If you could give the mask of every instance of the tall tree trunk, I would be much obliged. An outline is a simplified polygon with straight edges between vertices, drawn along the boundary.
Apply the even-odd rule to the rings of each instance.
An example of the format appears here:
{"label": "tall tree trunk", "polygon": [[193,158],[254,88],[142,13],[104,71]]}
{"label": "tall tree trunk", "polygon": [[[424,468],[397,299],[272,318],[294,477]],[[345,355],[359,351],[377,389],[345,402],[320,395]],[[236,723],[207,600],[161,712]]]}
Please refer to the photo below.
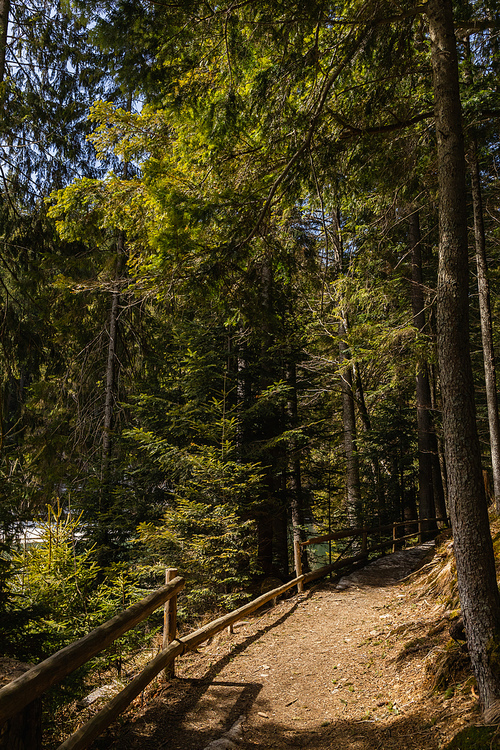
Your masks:
{"label": "tall tree trunk", "polygon": [[468,327],[468,262],[465,164],[456,44],[451,0],[428,0],[426,10],[430,31],[437,141],[437,159],[439,194],[439,266],[437,300],[437,333],[443,408],[443,421],[450,510],[453,529],[459,593],[472,666],[477,680],[481,704],[484,710],[500,697],[500,674],[497,667],[500,647],[500,602],[481,465],[481,456],[476,424],[472,369],[470,357]]}
{"label": "tall tree trunk", "polygon": [[[304,526],[304,514],[300,457],[296,439],[291,436],[288,446],[288,486],[294,543],[304,541],[306,537]],[[287,404],[288,425],[293,429],[298,423],[298,407],[296,373],[296,365],[292,363],[287,366],[286,378],[289,389]],[[308,564],[306,548],[302,548],[302,567],[305,573],[308,569]]]}
{"label": "tall tree trunk", "polygon": [[247,430],[245,426],[245,414],[250,404],[251,390],[250,378],[248,370],[248,357],[246,335],[244,331],[240,329],[237,339],[236,352],[237,350],[236,367],[236,392],[238,420],[236,434],[236,438],[239,460],[244,463],[247,438]]}
{"label": "tall tree trunk", "polygon": [[[355,400],[363,431],[368,434],[371,430],[371,422],[364,396],[364,391],[359,366],[353,362],[353,375],[355,394]],[[382,481],[380,467],[380,463],[377,455],[373,454],[370,458],[370,466],[372,475],[373,485],[376,489],[377,507],[377,514],[379,522],[385,512],[386,502],[384,487]]]}
{"label": "tall tree trunk", "polygon": [[99,564],[103,567],[109,563],[110,557],[110,541],[109,526],[110,522],[111,476],[110,466],[112,451],[112,435],[114,415],[114,409],[117,398],[116,394],[117,368],[116,348],[117,340],[117,324],[120,294],[119,286],[124,248],[124,235],[120,232],[117,243],[117,252],[114,288],[112,294],[109,318],[108,348],[106,366],[104,415],[103,424],[101,464],[101,482],[99,494],[99,509],[100,515],[97,539],[98,543],[98,556]]}
{"label": "tall tree trunk", "polygon": [[[417,417],[419,480],[419,518],[426,519],[434,517],[436,513],[433,478],[433,453],[432,436],[434,432],[431,413],[431,395],[427,364],[426,360],[422,359],[417,362],[416,386]],[[421,236],[418,210],[412,210],[408,218],[409,226],[409,241],[411,252],[413,323],[419,332],[423,332],[425,327],[425,305],[422,284],[423,286],[421,247]],[[435,524],[424,523],[424,530],[435,528]]]}
{"label": "tall tree trunk", "polygon": [[[432,455],[432,471],[434,498],[436,517],[447,524],[448,515],[446,503],[446,498],[441,467],[440,449],[437,436],[434,429],[430,437],[430,443]],[[442,457],[444,464],[444,455]]]}
{"label": "tall tree trunk", "polygon": [[495,360],[493,341],[491,307],[485,243],[485,235],[483,217],[483,211],[476,137],[472,137],[469,149],[469,162],[471,179],[476,259],[480,317],[488,417],[490,440],[491,460],[493,476],[493,488],[496,512],[500,514],[500,424],[498,406]]}
{"label": "tall tree trunk", "polygon": [[[444,450],[444,440],[441,434],[438,438],[438,433],[434,430],[431,437],[433,465],[432,464],[434,494],[436,509],[438,517],[448,521],[449,516],[448,509],[447,477]],[[431,408],[434,414],[438,407],[438,402],[437,393],[439,389],[439,376],[437,364],[430,362],[427,367],[430,382],[431,404]],[[435,316],[431,312],[427,323],[433,336],[437,341],[437,332],[435,324]]]}
{"label": "tall tree trunk", "polygon": [[111,456],[111,432],[113,428],[113,422],[114,406],[116,398],[115,390],[116,374],[116,345],[118,310],[120,299],[120,291],[118,287],[121,271],[122,259],[124,250],[123,233],[118,238],[117,261],[115,284],[116,285],[111,298],[111,307],[109,319],[108,356],[106,366],[106,381],[104,401],[104,422],[102,440],[102,453],[101,476],[104,487],[108,484],[109,474],[109,463]]}
{"label": "tall tree trunk", "polygon": [[[282,502],[280,474],[283,469],[283,451],[270,449],[266,456],[265,479],[267,487],[267,500],[261,504],[258,525],[258,564],[266,575],[271,574],[274,556],[273,519]],[[273,294],[274,288],[274,279],[272,257],[266,256],[260,264],[260,290],[261,316],[259,323],[260,348],[262,368],[260,374],[259,388],[268,386],[272,380],[274,374],[272,361],[274,306]],[[269,415],[263,415],[258,426],[258,438],[254,431],[254,439],[265,440],[276,436],[282,425],[279,421]]]}
{"label": "tall tree trunk", "polygon": [[358,526],[361,520],[361,495],[360,486],[359,463],[357,448],[357,436],[353,387],[353,375],[351,365],[343,366],[342,363],[349,359],[348,354],[348,346],[345,340],[346,334],[346,326],[343,321],[339,325],[339,347],[341,370],[340,374],[341,386],[344,442],[346,461],[346,508],[349,525]]}
{"label": "tall tree trunk", "polygon": [[264,511],[263,513],[257,516],[257,561],[258,567],[266,577],[272,574],[273,553],[273,524],[272,515],[268,512]]}
{"label": "tall tree trunk", "polygon": [[112,442],[111,438],[113,425],[114,407],[116,396],[115,390],[116,376],[116,361],[117,321],[120,295],[119,284],[122,269],[124,253],[124,234],[120,233],[117,244],[117,262],[115,282],[115,288],[112,294],[109,327],[108,350],[106,372],[105,399],[103,432],[101,472],[102,487],[105,494],[109,484],[109,465],[111,454]]}
{"label": "tall tree trunk", "polygon": [[[112,445],[112,433],[114,413],[114,407],[116,399],[115,387],[116,379],[116,366],[117,362],[116,355],[118,309],[120,297],[120,278],[122,273],[125,257],[125,235],[124,231],[119,231],[117,241],[116,256],[115,287],[112,296],[109,325],[108,351],[106,371],[105,399],[102,450],[101,469],[101,479],[102,483],[101,496],[106,496],[109,492],[109,473]],[[126,110],[131,113],[133,94],[129,92],[127,97]],[[123,179],[127,181],[129,173],[129,164],[125,161],[123,167]]]}
{"label": "tall tree trunk", "polygon": [[[289,527],[288,508],[286,506],[277,508],[273,516],[273,559],[275,572],[281,580],[287,580],[289,575],[290,568],[289,561],[289,546],[288,531]],[[286,484],[286,476],[283,471],[283,485]],[[283,492],[286,497],[286,487],[284,485]]]}
{"label": "tall tree trunk", "polygon": [[[357,449],[357,436],[355,406],[355,379],[352,366],[342,364],[349,359],[349,348],[345,340],[347,335],[347,314],[341,310],[342,319],[338,325],[340,375],[342,402],[342,414],[346,463],[346,510],[348,522],[353,526],[358,526],[361,521],[361,496],[359,466],[359,459]],[[333,266],[339,275],[343,270],[344,260],[343,247],[340,223],[340,209],[337,210],[333,216],[334,239],[333,250]]]}
{"label": "tall tree trunk", "polygon": [[10,0],[0,0],[0,84],[4,82],[5,74],[6,53],[7,45],[7,38],[10,9]]}

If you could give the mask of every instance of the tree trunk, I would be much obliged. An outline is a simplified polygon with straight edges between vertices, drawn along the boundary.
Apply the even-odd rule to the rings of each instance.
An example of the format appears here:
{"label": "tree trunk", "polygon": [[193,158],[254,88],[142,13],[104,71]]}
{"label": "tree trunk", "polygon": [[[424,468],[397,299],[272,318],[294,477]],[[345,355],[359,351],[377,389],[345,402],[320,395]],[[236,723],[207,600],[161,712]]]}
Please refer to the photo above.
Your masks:
{"label": "tree trunk", "polygon": [[[353,378],[355,386],[355,399],[358,412],[364,432],[368,434],[371,430],[371,422],[364,396],[364,391],[359,366],[353,362]],[[379,522],[385,511],[386,503],[385,492],[382,480],[380,468],[380,463],[377,455],[373,454],[370,458],[370,465],[372,476],[373,485],[376,489],[377,509],[377,514]]]}
{"label": "tree trunk", "polygon": [[124,253],[124,235],[120,233],[117,244],[117,263],[115,283],[115,288],[112,294],[112,298],[109,325],[108,354],[107,358],[106,375],[105,396],[101,474],[102,486],[105,491],[109,483],[109,464],[111,456],[111,434],[113,425],[114,407],[116,396],[115,392],[116,372],[116,354],[117,322],[120,291],[118,286],[122,268]]}
{"label": "tree trunk", "polygon": [[[436,517],[446,523],[448,519],[448,515],[446,503],[446,498],[443,480],[443,474],[441,466],[440,448],[435,430],[430,435],[430,443],[432,455],[432,471],[434,498]],[[443,465],[444,463],[444,455],[443,457]]]}
{"label": "tree trunk", "polygon": [[485,244],[485,237],[482,200],[476,139],[474,135],[469,148],[469,162],[471,178],[475,244],[481,330],[484,364],[485,382],[490,440],[491,460],[493,476],[493,488],[496,512],[500,514],[500,425],[497,393],[495,360],[493,342],[490,296]]}
{"label": "tree trunk", "polygon": [[344,441],[346,460],[346,476],[347,516],[349,524],[353,526],[358,526],[361,520],[361,500],[359,466],[359,460],[357,450],[357,437],[355,411],[353,391],[353,376],[351,366],[343,367],[342,363],[348,359],[348,346],[345,341],[346,331],[345,325],[342,321],[339,325],[339,346],[341,369],[340,375],[341,385]]}
{"label": "tree trunk", "polygon": [[236,366],[236,391],[238,422],[237,423],[236,438],[239,460],[243,462],[245,461],[246,444],[247,440],[247,430],[245,426],[245,414],[250,404],[251,390],[250,379],[248,369],[248,356],[246,339],[244,331],[240,329],[236,349],[237,353]]}
{"label": "tree trunk", "polygon": [[266,577],[272,574],[273,553],[273,531],[272,516],[270,513],[264,512],[257,517],[257,564],[259,569]]}
{"label": "tree trunk", "polygon": [[[298,451],[296,438],[291,437],[288,446],[288,486],[294,543],[304,541],[306,537],[304,526],[304,515],[300,456]],[[292,429],[297,426],[298,420],[297,395],[296,370],[295,364],[289,364],[286,373],[289,392],[287,403],[287,410],[288,424]],[[304,573],[309,571],[306,547],[302,548],[302,567]]]}
{"label": "tree trunk", "polygon": [[[273,532],[273,565],[274,571],[281,580],[288,580],[290,568],[289,563],[288,533],[289,523],[287,508],[277,508],[272,518]],[[286,481],[285,474],[283,473],[284,485]]]}
{"label": "tree trunk", "polygon": [[[433,469],[432,436],[434,432],[431,413],[431,396],[427,365],[426,360],[417,361],[416,385],[418,449],[419,505],[419,519],[426,519],[433,518],[436,514],[433,478]],[[418,210],[412,210],[408,218],[409,224],[409,241],[411,252],[413,324],[422,333],[425,327],[425,303],[422,289],[423,281],[422,273],[421,236]],[[435,528],[435,524],[424,523],[423,527],[424,531]]]}
{"label": "tree trunk", "polygon": [[0,84],[3,83],[5,76],[5,64],[6,60],[7,38],[9,18],[10,8],[10,0],[0,0]]}
{"label": "tree trunk", "polygon": [[[447,479],[446,466],[444,452],[444,438],[434,430],[431,437],[433,462],[432,466],[433,474],[433,482],[434,494],[437,516],[448,522]],[[438,406],[437,392],[439,388],[439,376],[437,363],[428,363],[428,372],[430,384],[431,402],[431,408],[434,414]],[[433,336],[437,341],[437,332],[435,324],[435,315],[430,313],[427,323]],[[439,408],[441,412],[440,404]]]}
{"label": "tree trunk", "polygon": [[476,424],[472,369],[470,357],[468,327],[468,264],[465,162],[459,88],[458,66],[451,0],[427,0],[426,9],[430,30],[437,141],[437,161],[439,192],[439,266],[437,300],[437,333],[443,408],[443,419],[450,511],[454,535],[454,547],[457,569],[458,587],[471,661],[477,681],[482,708],[486,709],[500,697],[500,674],[497,667],[500,648],[500,602],[481,465],[481,456]]}

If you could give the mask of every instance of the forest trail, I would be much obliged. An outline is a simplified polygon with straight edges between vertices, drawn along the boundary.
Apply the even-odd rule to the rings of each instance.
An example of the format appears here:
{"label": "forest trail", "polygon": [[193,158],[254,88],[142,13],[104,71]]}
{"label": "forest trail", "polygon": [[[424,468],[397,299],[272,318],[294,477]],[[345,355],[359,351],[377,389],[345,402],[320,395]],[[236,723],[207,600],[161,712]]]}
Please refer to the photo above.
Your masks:
{"label": "forest trail", "polygon": [[454,696],[430,695],[425,680],[425,652],[403,646],[430,632],[442,618],[442,606],[415,597],[408,585],[394,581],[407,575],[430,550],[424,546],[386,557],[338,583],[323,582],[301,596],[295,596],[237,626],[233,634],[222,633],[194,654],[180,660],[176,679],[167,686],[161,686],[116,736],[103,738],[96,746],[114,750],[248,750],[305,747],[315,750],[439,749],[476,711],[472,696],[457,692]]}

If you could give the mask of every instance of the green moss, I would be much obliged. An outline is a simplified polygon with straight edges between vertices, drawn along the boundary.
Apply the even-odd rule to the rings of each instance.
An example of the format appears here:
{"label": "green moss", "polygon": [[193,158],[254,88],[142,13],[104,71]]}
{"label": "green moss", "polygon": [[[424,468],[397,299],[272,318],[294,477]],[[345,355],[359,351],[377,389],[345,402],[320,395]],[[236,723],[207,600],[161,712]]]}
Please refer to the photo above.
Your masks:
{"label": "green moss", "polygon": [[495,534],[492,540],[493,542],[493,546],[495,558],[498,560],[500,557],[500,531],[499,533]]}
{"label": "green moss", "polygon": [[499,727],[493,726],[489,727],[483,726],[473,726],[460,731],[442,750],[500,750],[500,736],[497,732]]}

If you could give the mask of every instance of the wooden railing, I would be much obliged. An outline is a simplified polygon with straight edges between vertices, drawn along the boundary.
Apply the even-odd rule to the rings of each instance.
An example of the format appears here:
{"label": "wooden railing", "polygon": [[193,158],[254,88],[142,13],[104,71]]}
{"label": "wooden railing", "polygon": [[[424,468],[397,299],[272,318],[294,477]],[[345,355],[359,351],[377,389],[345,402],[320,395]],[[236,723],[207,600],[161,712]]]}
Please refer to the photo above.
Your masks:
{"label": "wooden railing", "polygon": [[[165,603],[165,621],[163,649],[139,674],[99,712],[75,733],[59,746],[58,750],[84,750],[114,721],[163,669],[172,676],[174,668],[174,660],[187,651],[191,650],[225,628],[231,628],[235,623],[295,586],[302,592],[304,584],[325,576],[332,572],[365,561],[369,554],[389,546],[395,550],[396,545],[408,539],[417,537],[421,542],[426,523],[439,519],[424,519],[424,521],[405,521],[371,529],[364,527],[347,529],[316,537],[295,545],[296,578],[262,595],[236,610],[213,621],[183,638],[176,636],[176,597],[185,585],[184,579],[175,575],[177,571],[168,569],[167,580],[173,577],[166,585],[88,634],[32,668],[0,690],[0,733],[4,725],[20,713],[47,690],[111,644],[116,639],[150,615],[158,607]],[[330,564],[305,574],[302,573],[300,548],[308,545],[347,538],[360,542],[353,555],[339,558]],[[392,538],[368,547],[368,537],[392,531]],[[397,528],[415,524],[416,532],[397,537]]]}
{"label": "wooden railing", "polygon": [[4,725],[15,716],[19,715],[30,704],[37,699],[50,687],[60,681],[98,653],[112,644],[115,640],[149,616],[156,609],[167,601],[174,598],[184,588],[184,579],[177,577],[172,581],[97,628],[79,640],[69,645],[32,668],[5,686],[0,691],[0,728],[2,740],[4,735]]}
{"label": "wooden railing", "polygon": [[[412,519],[374,527],[353,527],[310,538],[302,542],[294,540],[294,557],[296,574],[300,577],[302,573],[302,558],[301,549],[312,544],[317,544],[344,539],[351,539],[349,547],[356,546],[359,550],[357,555],[345,559],[345,564],[349,565],[360,560],[366,559],[369,555],[389,547],[394,554],[398,546],[406,540],[417,538],[420,545],[423,541],[425,533],[429,533],[429,524],[447,524],[443,519],[433,518],[426,519]],[[337,569],[342,561],[342,552],[337,561],[320,569],[326,571],[323,575],[327,575],[329,571]],[[398,528],[415,526],[415,530],[402,536],[398,536]],[[369,538],[378,537],[378,543],[369,545]],[[381,538],[385,533],[390,534],[392,538],[383,540]],[[299,584],[299,591],[302,591],[302,584]]]}

